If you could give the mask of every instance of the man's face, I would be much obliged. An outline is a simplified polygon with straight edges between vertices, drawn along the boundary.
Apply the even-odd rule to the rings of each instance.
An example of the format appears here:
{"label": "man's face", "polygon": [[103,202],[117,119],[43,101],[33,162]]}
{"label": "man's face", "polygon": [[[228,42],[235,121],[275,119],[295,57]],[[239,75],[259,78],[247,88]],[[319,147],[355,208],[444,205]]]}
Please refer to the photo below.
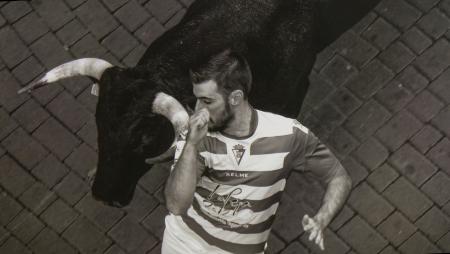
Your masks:
{"label": "man's face", "polygon": [[233,113],[231,109],[230,105],[228,101],[218,89],[217,83],[213,80],[209,80],[204,82],[193,85],[193,92],[197,99],[195,110],[199,110],[205,108],[209,111],[210,117],[208,127],[208,131],[222,131],[233,118]]}

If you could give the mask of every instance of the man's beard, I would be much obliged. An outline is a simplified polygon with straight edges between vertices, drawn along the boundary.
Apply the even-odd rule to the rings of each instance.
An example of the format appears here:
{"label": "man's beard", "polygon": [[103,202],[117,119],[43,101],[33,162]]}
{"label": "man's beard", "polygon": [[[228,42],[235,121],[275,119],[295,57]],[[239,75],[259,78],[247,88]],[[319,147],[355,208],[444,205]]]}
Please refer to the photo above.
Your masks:
{"label": "man's beard", "polygon": [[232,111],[229,103],[225,103],[225,108],[222,114],[223,117],[219,119],[217,119],[217,122],[213,122],[215,123],[209,125],[208,130],[212,132],[214,132],[223,131],[228,125],[234,117],[234,115]]}

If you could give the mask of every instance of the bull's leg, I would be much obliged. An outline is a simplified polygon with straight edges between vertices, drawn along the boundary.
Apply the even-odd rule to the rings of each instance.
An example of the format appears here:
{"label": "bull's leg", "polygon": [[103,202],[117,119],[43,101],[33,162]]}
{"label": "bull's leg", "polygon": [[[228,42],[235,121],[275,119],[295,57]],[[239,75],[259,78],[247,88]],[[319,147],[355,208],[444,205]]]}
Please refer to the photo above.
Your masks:
{"label": "bull's leg", "polygon": [[371,11],[381,0],[319,0],[319,27],[320,31],[316,44],[319,50],[321,50],[333,42],[343,33],[349,29]]}
{"label": "bull's leg", "polygon": [[271,28],[267,52],[271,56],[268,64],[272,66],[270,79],[265,81],[269,91],[260,91],[259,97],[264,98],[264,100],[259,99],[256,106],[268,111],[281,114],[285,116],[296,118],[299,112],[309,84],[308,77],[312,69],[316,56],[317,51],[314,42],[316,30],[317,12],[317,5],[312,1],[291,1],[287,2],[280,11]]}

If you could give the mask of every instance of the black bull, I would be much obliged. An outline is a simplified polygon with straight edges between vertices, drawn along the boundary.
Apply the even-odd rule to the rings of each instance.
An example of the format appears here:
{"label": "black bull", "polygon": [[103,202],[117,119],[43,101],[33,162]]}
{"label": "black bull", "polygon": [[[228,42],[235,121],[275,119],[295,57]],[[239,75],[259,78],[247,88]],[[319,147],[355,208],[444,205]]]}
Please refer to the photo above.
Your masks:
{"label": "black bull", "polygon": [[161,92],[173,96],[185,107],[194,105],[195,101],[189,76],[189,69],[202,63],[211,56],[229,48],[240,53],[246,57],[251,67],[253,75],[253,87],[249,99],[256,108],[296,118],[309,85],[308,78],[318,52],[328,45],[365,15],[377,4],[379,0],[198,0],[193,3],[180,23],[156,40],[148,49],[135,67],[126,69],[118,67],[113,67],[106,69],[98,82],[100,86],[99,98],[96,111],[96,120],[98,131],[98,149],[99,155],[97,169],[92,188],[93,196],[109,205],[122,206],[130,204],[137,182],[151,167],[145,163],[145,158],[159,156],[170,147],[175,135],[171,123],[164,117],[152,111],[152,105],[157,94]]}

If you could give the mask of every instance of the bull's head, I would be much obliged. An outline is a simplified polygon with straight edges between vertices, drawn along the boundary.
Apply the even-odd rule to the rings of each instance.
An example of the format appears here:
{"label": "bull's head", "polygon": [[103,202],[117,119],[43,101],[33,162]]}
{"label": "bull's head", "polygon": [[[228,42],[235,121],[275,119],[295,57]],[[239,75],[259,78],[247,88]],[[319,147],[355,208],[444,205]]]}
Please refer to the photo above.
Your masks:
{"label": "bull's head", "polygon": [[99,91],[93,90],[93,94],[98,94],[99,98],[96,110],[96,121],[98,132],[98,164],[92,188],[92,193],[95,198],[109,205],[120,207],[128,204],[131,200],[137,183],[140,177],[149,169],[149,165],[167,159],[171,154],[174,137],[187,126],[188,114],[181,104],[151,80],[140,77],[135,68],[125,69],[114,66],[103,60],[91,58],[86,58],[73,61],[59,66],[51,70],[41,79],[19,90],[20,93],[66,78],[79,75],[84,75],[96,80],[98,84]]}

